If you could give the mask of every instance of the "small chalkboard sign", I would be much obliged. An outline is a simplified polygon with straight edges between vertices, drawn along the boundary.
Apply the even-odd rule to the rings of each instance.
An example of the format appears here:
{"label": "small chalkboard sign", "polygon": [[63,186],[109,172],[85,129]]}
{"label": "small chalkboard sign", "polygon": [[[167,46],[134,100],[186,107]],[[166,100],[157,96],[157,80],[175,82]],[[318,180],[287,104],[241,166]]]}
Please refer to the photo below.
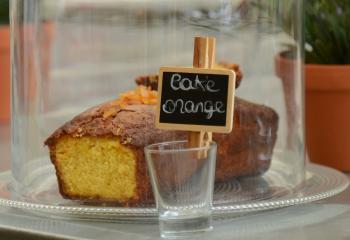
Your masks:
{"label": "small chalkboard sign", "polygon": [[167,129],[193,131],[201,131],[225,133],[231,132],[233,123],[234,94],[235,84],[235,75],[234,71],[226,70],[195,68],[175,67],[160,67],[158,86],[158,104],[156,120],[156,127],[162,129]]}

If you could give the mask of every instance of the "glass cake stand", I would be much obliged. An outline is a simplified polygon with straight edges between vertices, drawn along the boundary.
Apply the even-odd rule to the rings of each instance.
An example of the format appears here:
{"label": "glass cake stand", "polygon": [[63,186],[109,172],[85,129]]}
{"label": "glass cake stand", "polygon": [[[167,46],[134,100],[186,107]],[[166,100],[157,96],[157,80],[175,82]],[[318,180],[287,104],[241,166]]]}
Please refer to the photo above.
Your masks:
{"label": "glass cake stand", "polygon": [[[326,167],[314,164],[308,164],[306,170],[306,178],[304,183],[295,188],[288,187],[288,183],[281,183],[278,177],[284,166],[275,166],[261,177],[256,177],[246,178],[225,183],[216,184],[215,188],[213,212],[214,218],[218,218],[227,217],[238,213],[259,211],[283,207],[315,201],[335,195],[341,192],[347,188],[349,184],[348,178],[343,174],[336,170]],[[129,208],[119,207],[114,207],[103,205],[96,206],[78,201],[68,200],[61,197],[58,190],[56,177],[52,165],[43,165],[41,161],[47,161],[47,159],[43,159],[34,163],[37,167],[32,178],[28,180],[33,190],[24,197],[17,196],[12,189],[11,183],[11,173],[8,171],[0,173],[0,206],[17,208],[30,211],[36,213],[56,217],[83,219],[126,220],[130,221],[157,219],[157,212],[154,205],[147,205]]]}

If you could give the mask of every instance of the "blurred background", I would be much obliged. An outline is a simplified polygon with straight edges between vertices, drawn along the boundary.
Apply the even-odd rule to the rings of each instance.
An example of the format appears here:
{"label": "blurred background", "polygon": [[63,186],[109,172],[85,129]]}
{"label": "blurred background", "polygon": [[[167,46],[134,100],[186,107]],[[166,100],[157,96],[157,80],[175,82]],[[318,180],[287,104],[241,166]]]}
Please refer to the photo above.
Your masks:
{"label": "blurred background", "polygon": [[[159,62],[191,64],[192,40],[187,37],[193,27],[197,32],[222,32],[224,36],[218,35],[218,41],[227,44],[218,48],[217,57],[240,64],[244,77],[242,84],[237,91],[237,95],[255,103],[264,104],[274,109],[280,117],[277,148],[299,154],[299,160],[293,156],[275,160],[273,162],[288,162],[290,167],[282,168],[296,178],[303,173],[295,170],[304,168],[304,136],[305,132],[308,160],[350,173],[350,0],[190,0],[0,0],[0,173],[11,168],[22,168],[25,157],[32,158],[43,156],[52,169],[50,177],[55,175],[42,142],[57,127],[81,111],[97,103],[116,98],[119,93],[133,88],[135,76],[155,73],[159,65],[147,60],[154,57],[155,63]],[[219,226],[215,234],[229,232],[233,236],[263,234],[272,229],[267,237],[296,234],[297,238],[304,239],[314,236],[318,239],[346,235],[349,218],[343,213],[350,211],[346,204],[350,202],[347,196],[327,204],[306,205],[299,208],[284,208],[272,215],[269,210],[259,217],[255,215],[244,218],[241,224],[235,219],[227,223],[227,230]],[[96,223],[90,223],[91,229],[82,224],[39,218],[34,221],[21,211],[17,213],[16,219],[6,212],[2,222],[13,221],[15,227],[34,225],[38,231],[57,228],[58,233],[66,232],[84,234],[87,238],[96,236],[118,236],[129,238],[139,235],[146,236],[148,225],[137,228],[135,223],[130,227],[113,223],[100,228]],[[10,42],[17,45],[20,39],[19,35],[28,41],[17,47],[25,51],[14,60],[27,66],[14,72],[25,72],[28,76],[13,76],[23,80],[23,90],[18,86],[14,86],[22,96],[22,109],[32,111],[34,118],[23,118],[30,115],[17,113],[16,129],[21,146],[28,146],[18,159],[23,161],[11,162],[10,132],[11,128],[10,91],[10,70],[17,67],[10,64]],[[14,31],[18,39],[10,39],[9,1],[17,6],[11,13],[23,22],[40,22],[40,32],[34,38],[26,31]],[[52,203],[49,192],[38,190],[33,199],[40,203],[44,199]],[[220,7],[213,11],[195,8],[197,4],[202,5],[219,3]],[[40,62],[30,61],[33,47],[40,50]],[[292,178],[280,179],[276,171],[271,173],[280,185]],[[41,66],[39,84],[31,75]],[[183,17],[184,5],[196,10]],[[302,2],[303,19],[298,17],[299,6],[294,5]],[[37,101],[34,91],[39,91],[44,101]],[[32,9],[22,16],[15,9]],[[185,28],[178,19],[187,20]],[[278,23],[277,29],[271,28],[271,23]],[[12,154],[18,155],[18,149],[14,148]],[[263,188],[257,188],[262,197]],[[240,40],[232,43],[230,38]],[[119,60],[118,55],[127,56]],[[40,186],[40,179],[34,183]],[[114,230],[108,235],[108,229]],[[250,28],[254,31],[243,31]],[[230,34],[235,31],[241,34]]]}

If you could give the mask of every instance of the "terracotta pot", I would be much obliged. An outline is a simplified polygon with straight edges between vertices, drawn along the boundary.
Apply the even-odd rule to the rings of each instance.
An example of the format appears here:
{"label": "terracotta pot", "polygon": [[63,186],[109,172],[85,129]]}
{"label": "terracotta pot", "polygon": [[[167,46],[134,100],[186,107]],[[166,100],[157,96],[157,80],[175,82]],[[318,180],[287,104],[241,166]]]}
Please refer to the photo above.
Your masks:
{"label": "terracotta pot", "polygon": [[0,123],[4,122],[8,122],[10,117],[10,30],[8,25],[0,25]]}
{"label": "terracotta pot", "polygon": [[287,138],[287,147],[292,146],[293,142],[293,135],[295,131],[297,117],[296,110],[297,107],[295,99],[295,72],[297,68],[297,62],[292,59],[293,58],[288,57],[289,53],[290,52],[286,51],[282,52],[275,57],[275,70],[276,74],[282,81],[282,85],[284,94],[284,98],[286,106],[287,123],[288,127]]}
{"label": "terracotta pot", "polygon": [[[344,171],[350,171],[350,65],[314,65],[308,64],[304,66],[305,74],[305,119],[306,145],[308,154],[311,161],[338,169]],[[296,117],[295,86],[294,80],[297,64],[292,58],[287,58],[288,52],[281,52],[275,59],[275,66],[276,74],[282,81],[287,112],[288,135],[287,138],[289,144],[292,140],[292,135],[294,130]]]}
{"label": "terracotta pot", "polygon": [[[31,101],[36,96],[37,82],[39,78],[35,74],[35,62],[33,46],[33,41],[40,41],[40,53],[41,79],[45,80],[48,87],[51,52],[50,50],[54,32],[54,24],[51,22],[47,22],[42,25],[42,33],[38,39],[34,37],[35,30],[32,25],[28,24],[21,28],[19,36],[15,43],[19,46],[27,45],[26,55],[23,54],[19,57],[20,61],[19,65],[27,70],[19,69],[17,76],[23,83],[19,83],[19,91],[18,96],[22,97],[20,101]],[[8,122],[10,118],[10,42],[10,30],[8,25],[0,26],[0,122]],[[28,87],[28,89],[23,89],[24,85]],[[25,38],[26,43],[23,36],[27,36]],[[26,99],[23,98],[24,95]]]}
{"label": "terracotta pot", "polygon": [[311,161],[329,166],[344,171],[350,171],[350,65],[313,65],[307,64],[305,67],[306,83],[305,81],[306,91],[305,101],[306,107],[306,142],[309,156]]}
{"label": "terracotta pot", "polygon": [[[17,31],[15,29],[15,38],[14,40],[19,49],[25,49],[25,51],[19,51],[15,53],[18,57],[16,69],[16,79],[18,87],[16,89],[16,94],[18,97],[20,102],[28,102],[33,101],[35,97],[39,97],[37,91],[39,90],[38,86],[40,86],[41,90],[46,90],[49,84],[50,63],[52,40],[54,36],[54,24],[51,22],[45,22],[39,26],[35,26],[29,23],[20,26]],[[44,95],[48,93],[46,91],[39,93]]]}

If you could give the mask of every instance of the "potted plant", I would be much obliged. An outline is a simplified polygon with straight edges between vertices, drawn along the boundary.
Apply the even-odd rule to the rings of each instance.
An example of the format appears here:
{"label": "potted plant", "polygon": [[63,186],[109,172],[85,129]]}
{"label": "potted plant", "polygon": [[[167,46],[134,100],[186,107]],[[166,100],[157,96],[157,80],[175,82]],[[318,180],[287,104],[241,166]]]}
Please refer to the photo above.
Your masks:
{"label": "potted plant", "polygon": [[10,109],[10,40],[9,17],[9,0],[1,0],[0,3],[0,123],[9,121]]}
{"label": "potted plant", "polygon": [[[311,161],[330,166],[345,171],[350,171],[350,114],[347,109],[350,109],[350,32],[348,24],[350,17],[350,1],[346,0],[336,0],[332,1],[322,0],[309,0],[304,3],[305,23],[305,63],[304,67],[305,75],[305,116],[306,144],[309,157]],[[282,80],[287,108],[287,114],[289,122],[293,122],[294,115],[293,111],[295,105],[293,92],[294,86],[294,75],[297,65],[294,59],[292,46],[285,51],[281,52],[275,59],[276,73]],[[281,17],[280,22],[283,30],[293,36],[295,36],[295,32],[285,19],[291,18],[281,11],[276,15]],[[293,4],[291,0],[287,0],[287,4]]]}
{"label": "potted plant", "polygon": [[306,140],[309,156],[312,161],[323,164],[345,171],[350,171],[350,57],[350,29],[349,25],[350,13],[350,0],[335,0],[331,1],[323,0],[307,0],[305,7],[305,40],[308,47],[305,53],[305,79],[306,93],[305,97],[306,117]]}

